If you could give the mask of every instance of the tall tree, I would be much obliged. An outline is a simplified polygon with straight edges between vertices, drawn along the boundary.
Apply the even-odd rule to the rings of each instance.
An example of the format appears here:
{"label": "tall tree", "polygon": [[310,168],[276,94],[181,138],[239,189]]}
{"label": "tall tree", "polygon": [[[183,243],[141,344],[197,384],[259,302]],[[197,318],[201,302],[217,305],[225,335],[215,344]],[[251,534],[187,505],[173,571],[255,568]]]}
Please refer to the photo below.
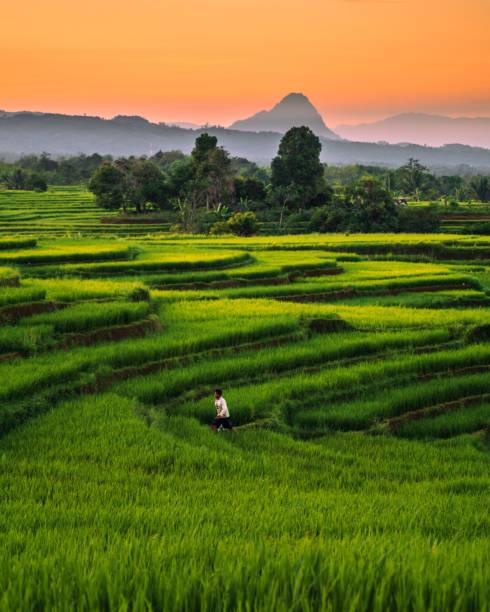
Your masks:
{"label": "tall tree", "polygon": [[126,189],[126,179],[125,174],[122,169],[113,164],[105,161],[94,173],[89,183],[89,189],[95,194],[97,204],[103,208],[114,210],[127,208]]}
{"label": "tall tree", "polygon": [[217,137],[204,133],[196,139],[195,146],[191,154],[193,167],[193,196],[198,205],[204,205],[207,211],[211,210],[216,211],[224,204],[229,202],[232,184],[230,167],[231,161],[228,153],[224,148],[217,146]]}
{"label": "tall tree", "polygon": [[163,210],[168,205],[168,189],[164,175],[156,164],[146,159],[135,160],[130,169],[130,172],[134,180],[135,196],[135,205],[139,206],[139,210],[143,210],[148,202]]}
{"label": "tall tree", "polygon": [[430,180],[432,176],[426,167],[421,164],[417,159],[410,158],[408,162],[398,170],[401,176],[403,188],[410,194],[414,196],[416,200],[420,200],[421,195],[424,188]]}
{"label": "tall tree", "polygon": [[283,137],[280,143],[277,156],[273,160],[271,166],[271,175],[272,195],[274,199],[281,207],[280,223],[282,224],[285,209],[294,209],[307,208],[313,205],[324,203],[329,198],[324,178],[324,169],[320,161],[321,143],[318,137],[307,127],[292,127]]}
{"label": "tall tree", "polygon": [[242,177],[244,176],[236,176],[233,182],[233,198],[235,207],[243,207],[245,203],[249,204],[260,203],[264,201],[266,197],[266,191],[264,183],[256,177],[250,176]]}

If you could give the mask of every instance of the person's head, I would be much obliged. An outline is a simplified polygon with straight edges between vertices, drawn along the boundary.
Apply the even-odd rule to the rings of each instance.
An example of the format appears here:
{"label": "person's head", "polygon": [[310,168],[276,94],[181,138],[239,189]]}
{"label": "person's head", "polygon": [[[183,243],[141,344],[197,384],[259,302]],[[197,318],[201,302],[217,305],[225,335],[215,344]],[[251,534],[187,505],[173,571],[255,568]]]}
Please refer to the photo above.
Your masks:
{"label": "person's head", "polygon": [[214,395],[216,399],[220,399],[222,396],[222,390],[220,389],[215,389]]}

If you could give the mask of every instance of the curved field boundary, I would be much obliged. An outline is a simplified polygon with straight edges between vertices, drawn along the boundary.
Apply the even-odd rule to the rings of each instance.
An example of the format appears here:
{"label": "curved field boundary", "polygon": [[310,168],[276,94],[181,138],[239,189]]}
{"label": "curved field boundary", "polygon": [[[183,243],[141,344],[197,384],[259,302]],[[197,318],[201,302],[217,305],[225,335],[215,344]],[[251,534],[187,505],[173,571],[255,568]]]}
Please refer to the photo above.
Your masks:
{"label": "curved field boundary", "polygon": [[447,402],[433,405],[417,410],[408,412],[403,415],[389,419],[387,422],[390,431],[395,432],[404,424],[410,421],[437,416],[463,407],[490,400],[490,393],[485,393],[468,396]]}
{"label": "curved field boundary", "polygon": [[248,253],[241,253],[233,256],[216,257],[197,259],[186,259],[184,254],[181,260],[177,259],[167,258],[163,255],[161,260],[154,260],[134,259],[130,261],[122,261],[111,264],[99,263],[83,266],[73,265],[44,267],[39,270],[35,271],[35,275],[43,276],[58,275],[75,275],[87,278],[109,275],[133,275],[145,272],[174,272],[198,270],[206,270],[230,268],[255,262],[254,258]]}
{"label": "curved field boundary", "polygon": [[39,314],[53,312],[63,307],[63,306],[52,301],[42,301],[44,302],[24,303],[5,307],[0,309],[0,324],[2,323],[14,321],[27,317]]}
{"label": "curved field boundary", "polygon": [[303,303],[313,302],[332,301],[360,297],[394,295],[395,296],[404,293],[429,292],[435,293],[441,291],[468,289],[470,285],[464,282],[458,284],[415,286],[406,286],[397,288],[375,291],[362,291],[358,289],[350,288],[338,291],[317,293],[309,293],[297,295],[275,297],[274,300]]}
{"label": "curved field boundary", "polygon": [[105,327],[92,332],[77,334],[67,334],[63,339],[56,347],[58,349],[67,349],[76,346],[91,346],[98,343],[105,342],[116,342],[131,338],[138,338],[143,337],[151,333],[161,331],[162,325],[157,317],[153,317],[141,321],[124,325]]}
{"label": "curved field boundary", "polygon": [[[459,346],[457,341],[433,345],[412,346],[412,345],[400,346],[399,339],[395,346],[381,345],[377,351],[372,347],[355,356],[336,356],[330,359],[326,357],[307,356],[295,364],[282,363],[279,357],[272,368],[263,365],[250,369],[247,374],[239,367],[236,373],[220,376],[220,380],[228,385],[232,383],[237,387],[248,385],[252,383],[262,384],[271,380],[287,376],[308,375],[315,374],[325,371],[381,360],[387,360],[396,356],[415,353],[420,354],[435,352],[444,349]],[[210,361],[208,371],[200,372],[186,382],[195,390],[188,396],[186,392],[174,391],[170,395],[165,395],[165,406],[167,410],[172,403],[190,400],[194,401],[209,395],[209,388],[201,386],[197,390],[193,387],[197,384],[201,385],[204,381],[212,378],[214,373],[221,365],[219,361]],[[146,402],[155,403],[163,402],[163,397],[158,398],[158,393],[152,401],[146,396],[141,399]],[[352,351],[352,346],[346,349]]]}
{"label": "curved field boundary", "polygon": [[46,296],[46,292],[44,289],[40,289],[20,286],[21,287],[4,287],[0,293],[0,309],[18,304],[24,303],[39,302],[44,300]]}
{"label": "curved field boundary", "polygon": [[70,250],[42,250],[16,254],[0,255],[0,261],[13,264],[34,266],[52,263],[81,262],[112,260],[119,260],[131,259],[136,256],[137,252],[134,248],[123,247],[125,248],[114,248],[94,249],[82,248],[79,250],[74,249]]}
{"label": "curved field boundary", "polygon": [[438,372],[422,374],[419,376],[419,380],[423,381],[427,380],[431,380],[437,378],[445,377],[456,374],[471,374],[482,373],[490,370],[490,365],[484,364],[486,365],[477,365],[464,367],[456,369],[440,371]]}
{"label": "curved field boundary", "polygon": [[104,225],[159,225],[164,227],[169,228],[171,224],[164,219],[156,217],[119,217],[116,216],[112,217],[100,217],[100,223]]}
{"label": "curved field boundary", "polygon": [[291,277],[277,277],[275,278],[240,279],[240,278],[207,282],[179,283],[158,284],[152,285],[153,289],[162,291],[169,290],[208,290],[227,289],[254,286],[278,286],[291,284]]}
{"label": "curved field boundary", "polygon": [[[441,372],[434,373],[418,374],[409,371],[402,374],[391,373],[389,377],[382,377],[372,382],[364,383],[358,393],[353,393],[353,390],[341,391],[334,390],[328,397],[328,400],[336,403],[345,401],[353,398],[357,399],[366,392],[375,392],[380,389],[380,384],[385,383],[389,381],[392,386],[396,384],[405,385],[409,385],[417,382],[429,382],[441,376]],[[449,377],[454,376],[460,373],[464,375],[472,376],[471,375],[488,371],[490,365],[486,361],[473,366],[469,366],[461,367],[457,365],[444,371],[444,376]],[[426,349],[412,352],[420,355],[427,354],[433,354],[448,348],[463,348],[465,345],[459,345],[455,342],[433,347],[431,346]],[[387,355],[388,359],[395,355],[392,353]],[[404,353],[409,355],[409,350]],[[364,360],[368,363],[369,359]],[[403,352],[397,353],[403,355]]]}
{"label": "curved field boundary", "polygon": [[441,221],[490,221],[490,215],[473,214],[469,213],[465,215],[445,215],[441,216]]}
{"label": "curved field boundary", "polygon": [[298,341],[304,338],[302,334],[295,333],[287,335],[281,336],[260,342],[250,343],[246,343],[222,348],[215,348],[202,352],[189,354],[157,361],[148,362],[137,366],[130,366],[113,370],[110,374],[100,376],[95,383],[84,388],[84,393],[95,393],[108,388],[115,383],[150,374],[172,369],[184,365],[188,365],[206,357],[211,357],[226,354],[237,354],[243,351],[253,351],[268,348],[274,348],[292,342]]}
{"label": "curved field boundary", "polygon": [[317,277],[324,276],[337,275],[342,273],[342,268],[336,268],[331,270],[316,270],[309,274],[303,272],[286,276],[258,278],[241,278],[237,277],[233,279],[219,281],[184,283],[172,283],[161,285],[152,285],[155,290],[210,290],[260,286],[278,286],[289,285],[293,283],[299,278],[307,276],[313,276]]}
{"label": "curved field boundary", "polygon": [[149,314],[150,305],[146,302],[137,302],[116,301],[104,303],[91,303],[59,304],[57,312],[37,315],[21,323],[26,326],[34,324],[46,324],[52,326],[56,334],[72,333],[79,334],[94,332],[98,329],[119,325],[126,325],[146,318]]}

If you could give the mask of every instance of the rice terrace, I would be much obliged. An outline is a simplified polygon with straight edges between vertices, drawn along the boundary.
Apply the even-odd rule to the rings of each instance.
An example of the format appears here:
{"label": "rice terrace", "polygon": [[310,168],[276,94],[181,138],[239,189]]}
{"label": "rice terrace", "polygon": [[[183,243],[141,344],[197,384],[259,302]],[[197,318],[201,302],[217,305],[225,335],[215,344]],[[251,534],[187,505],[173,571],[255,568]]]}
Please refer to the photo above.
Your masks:
{"label": "rice terrace", "polygon": [[[83,190],[55,188],[44,193],[0,192],[2,235],[0,239],[0,465],[1,517],[0,610],[158,610],[488,610],[490,599],[489,493],[490,363],[490,237],[458,234],[315,234],[241,237],[174,234],[165,227],[100,223],[104,215]],[[214,387],[223,387],[234,425],[233,432],[210,432]]]}

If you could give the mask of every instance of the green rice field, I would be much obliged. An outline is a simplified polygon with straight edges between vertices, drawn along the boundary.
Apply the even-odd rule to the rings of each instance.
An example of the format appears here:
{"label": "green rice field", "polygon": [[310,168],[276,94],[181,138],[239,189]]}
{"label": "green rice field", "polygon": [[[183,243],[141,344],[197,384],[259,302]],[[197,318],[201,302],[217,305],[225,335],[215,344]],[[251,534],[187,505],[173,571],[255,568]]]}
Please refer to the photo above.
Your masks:
{"label": "green rice field", "polygon": [[[255,236],[243,238],[172,235],[167,228],[100,223],[106,215],[82,192],[65,187],[42,194],[0,193],[0,610],[336,611],[490,611],[490,237],[453,234]],[[208,426],[214,416],[213,388],[223,387],[235,430],[213,433]]]}

